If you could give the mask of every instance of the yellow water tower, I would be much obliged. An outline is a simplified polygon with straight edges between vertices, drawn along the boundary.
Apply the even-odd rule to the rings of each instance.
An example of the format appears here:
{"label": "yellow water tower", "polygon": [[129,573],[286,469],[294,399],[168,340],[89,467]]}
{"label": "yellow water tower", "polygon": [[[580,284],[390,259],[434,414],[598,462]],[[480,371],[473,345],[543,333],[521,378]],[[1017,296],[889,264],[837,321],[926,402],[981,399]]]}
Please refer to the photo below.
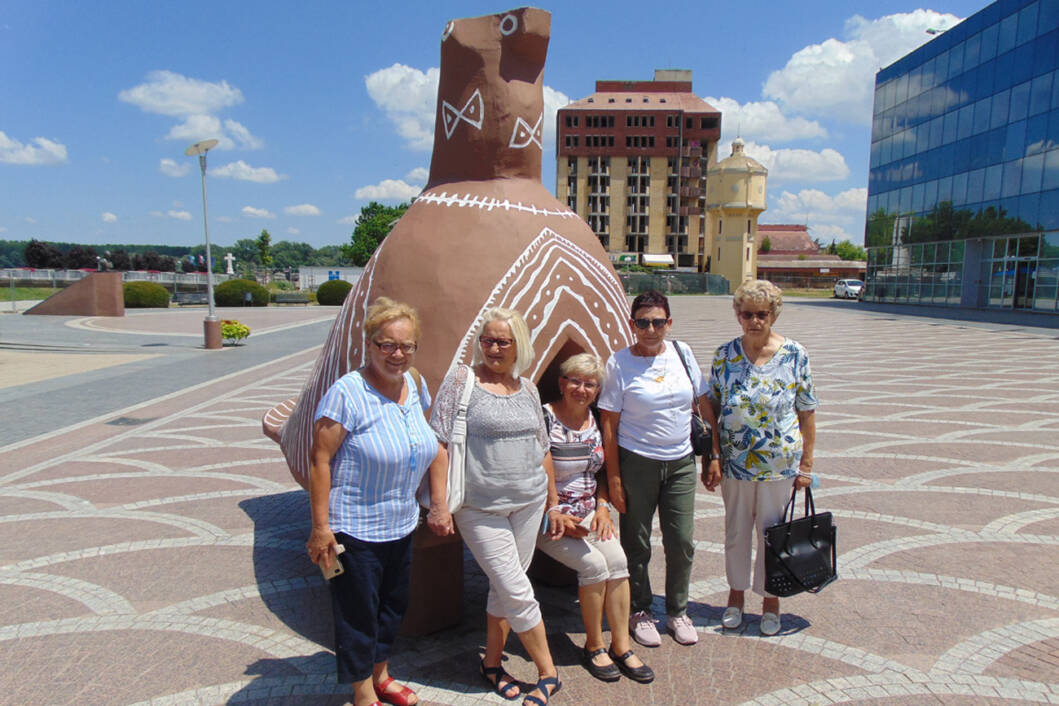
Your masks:
{"label": "yellow water tower", "polygon": [[708,170],[706,203],[707,215],[707,242],[711,273],[721,275],[729,280],[732,291],[743,282],[756,277],[757,223],[759,215],[766,210],[766,182],[768,171],[764,166],[744,153],[744,143],[739,137],[732,142],[732,154]]}

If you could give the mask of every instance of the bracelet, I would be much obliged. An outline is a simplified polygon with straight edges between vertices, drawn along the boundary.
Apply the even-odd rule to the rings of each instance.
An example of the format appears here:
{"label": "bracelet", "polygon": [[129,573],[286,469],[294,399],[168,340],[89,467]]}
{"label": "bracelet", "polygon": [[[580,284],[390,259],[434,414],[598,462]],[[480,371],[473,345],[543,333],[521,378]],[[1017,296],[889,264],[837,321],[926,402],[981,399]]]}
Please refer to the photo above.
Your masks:
{"label": "bracelet", "polygon": [[611,505],[608,501],[601,499],[597,499],[597,508],[607,508],[611,507]]}
{"label": "bracelet", "polygon": [[562,505],[556,505],[546,510],[545,515],[546,515],[553,511],[561,511],[562,507]]}
{"label": "bracelet", "polygon": [[796,476],[812,479],[813,475],[810,473],[804,473],[800,471],[798,471]]}
{"label": "bracelet", "polygon": [[720,453],[711,451],[710,456],[710,460],[722,460],[722,456]]}

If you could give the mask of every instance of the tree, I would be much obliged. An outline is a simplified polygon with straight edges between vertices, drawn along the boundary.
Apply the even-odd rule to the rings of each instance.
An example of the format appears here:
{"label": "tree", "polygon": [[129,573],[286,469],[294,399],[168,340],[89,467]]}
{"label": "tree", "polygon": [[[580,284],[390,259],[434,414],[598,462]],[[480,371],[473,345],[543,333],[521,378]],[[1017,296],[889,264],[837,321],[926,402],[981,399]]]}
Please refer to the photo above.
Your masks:
{"label": "tree", "polygon": [[361,209],[349,244],[344,246],[342,250],[344,258],[359,266],[366,264],[379,245],[411,204],[410,202],[391,207],[372,201]]}
{"label": "tree", "polygon": [[27,266],[40,269],[59,269],[63,267],[63,256],[60,250],[52,244],[32,239],[26,246],[24,255]]}
{"label": "tree", "polygon": [[304,243],[299,243],[283,240],[276,243],[272,248],[273,268],[283,270],[287,268],[296,269],[300,266],[310,264],[314,256],[314,251],[311,245]]}
{"label": "tree", "polygon": [[772,246],[770,238],[767,236],[765,236],[761,243],[759,250],[760,254],[766,254],[770,252]]}
{"label": "tree", "polygon": [[66,252],[63,258],[63,264],[68,269],[97,268],[97,254],[95,249],[90,246],[76,245]]}
{"label": "tree", "polygon": [[834,250],[833,254],[837,254],[843,261],[854,260],[860,260],[862,261],[867,259],[867,251],[862,247],[855,244],[848,240],[845,240],[840,243],[833,244]]}
{"label": "tree", "polygon": [[271,265],[273,258],[271,252],[271,237],[267,230],[263,229],[256,241],[256,245],[258,250],[260,264],[266,268]]}
{"label": "tree", "polygon": [[316,249],[309,264],[317,266],[340,266],[348,259],[344,256],[343,251],[346,246],[334,245],[329,245]]}
{"label": "tree", "polygon": [[123,249],[119,249],[112,252],[109,258],[115,270],[122,271],[127,271],[132,269],[132,261],[130,255]]}

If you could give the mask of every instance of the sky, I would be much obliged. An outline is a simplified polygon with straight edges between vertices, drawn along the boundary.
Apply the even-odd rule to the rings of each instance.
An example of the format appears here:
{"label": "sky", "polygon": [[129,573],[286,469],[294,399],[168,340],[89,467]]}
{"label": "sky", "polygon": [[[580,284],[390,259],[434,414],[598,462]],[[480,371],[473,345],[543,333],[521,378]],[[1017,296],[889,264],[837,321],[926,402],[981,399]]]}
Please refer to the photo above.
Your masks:
{"label": "sky", "polygon": [[[432,146],[441,34],[449,19],[502,12],[515,6],[474,1],[365,3],[352,0],[207,2],[7,0],[0,4],[0,239],[101,243],[195,245],[204,239],[199,164],[183,150],[198,140],[217,138],[221,143],[208,154],[207,183],[211,242],[227,245],[268,230],[274,240],[302,241],[317,247],[347,243],[358,211],[372,199],[391,204],[413,197],[425,184]],[[647,3],[616,0],[608,3],[542,3],[553,15],[545,74],[544,185],[555,188],[555,110],[592,92],[597,79],[650,80],[656,68],[692,69],[695,93],[722,112],[721,159],[737,135],[746,142],[746,151],[769,168],[767,208],[759,223],[805,223],[819,239],[863,241],[874,73],[930,39],[927,29],[945,30],[984,6],[983,0],[878,1],[838,0]]]}

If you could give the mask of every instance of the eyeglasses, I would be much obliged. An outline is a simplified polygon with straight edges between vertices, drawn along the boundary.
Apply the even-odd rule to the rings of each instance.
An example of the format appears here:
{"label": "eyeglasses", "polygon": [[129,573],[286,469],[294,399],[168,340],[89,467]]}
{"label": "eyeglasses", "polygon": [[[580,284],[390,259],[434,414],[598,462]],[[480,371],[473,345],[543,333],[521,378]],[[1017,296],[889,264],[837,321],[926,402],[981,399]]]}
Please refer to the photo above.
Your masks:
{"label": "eyeglasses", "polygon": [[669,319],[663,318],[656,318],[652,319],[644,318],[638,318],[633,320],[634,325],[641,330],[646,330],[650,327],[656,329],[660,329],[668,323]]}
{"label": "eyeglasses", "polygon": [[387,356],[394,354],[399,348],[403,354],[408,355],[415,353],[418,347],[416,343],[410,343],[400,344],[393,342],[387,342],[371,341]]}
{"label": "eyeglasses", "polygon": [[750,321],[752,319],[756,319],[763,322],[767,321],[773,313],[770,311],[739,311],[739,317],[746,321]]}
{"label": "eyeglasses", "polygon": [[485,336],[480,336],[478,340],[482,348],[487,350],[491,348],[495,345],[501,350],[509,348],[514,343],[514,339],[502,338],[496,338]]}
{"label": "eyeglasses", "polygon": [[599,383],[592,381],[588,381],[566,376],[560,376],[564,379],[571,385],[575,387],[582,387],[587,391],[591,392],[599,388]]}

